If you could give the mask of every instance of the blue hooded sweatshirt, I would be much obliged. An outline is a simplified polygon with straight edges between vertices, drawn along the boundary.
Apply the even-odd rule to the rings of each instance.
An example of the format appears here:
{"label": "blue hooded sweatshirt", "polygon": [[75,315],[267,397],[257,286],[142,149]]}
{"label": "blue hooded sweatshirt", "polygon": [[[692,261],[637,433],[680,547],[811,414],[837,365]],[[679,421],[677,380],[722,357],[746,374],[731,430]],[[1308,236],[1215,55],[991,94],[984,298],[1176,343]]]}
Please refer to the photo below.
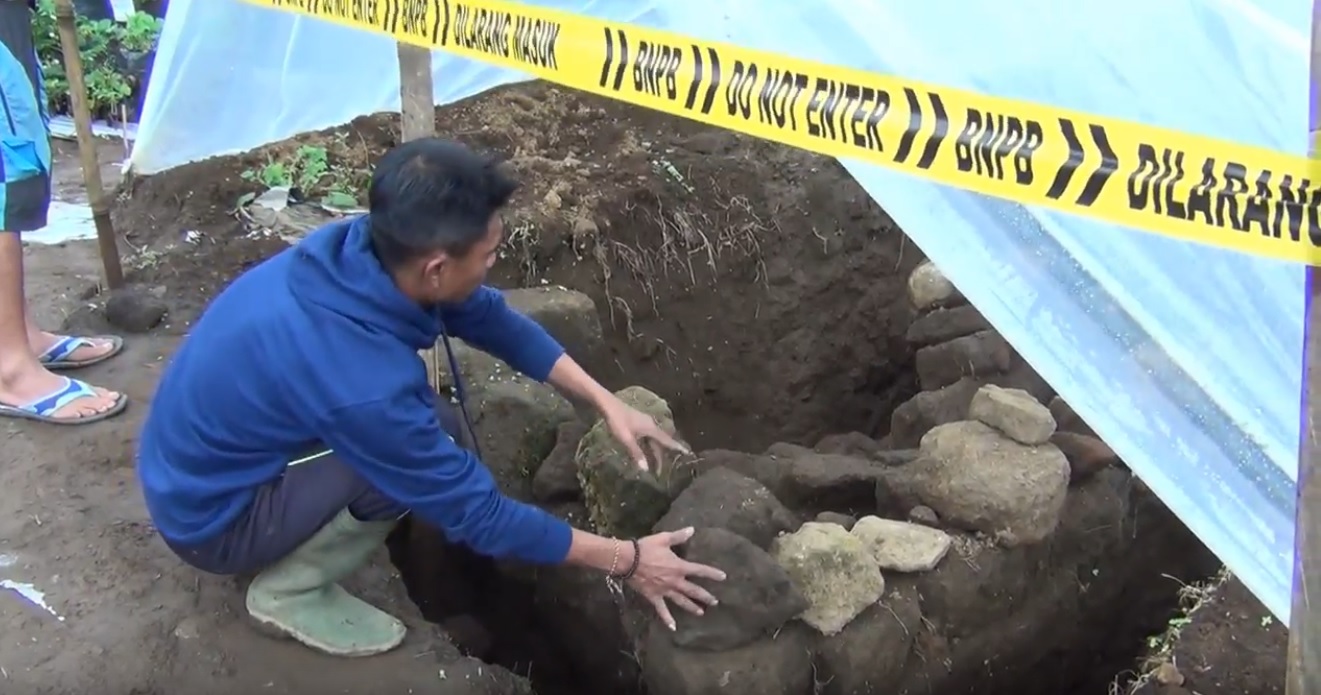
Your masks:
{"label": "blue hooded sweatshirt", "polygon": [[246,272],[214,299],[164,371],[139,442],[138,470],[149,512],[162,536],[178,545],[192,546],[218,537],[246,510],[258,487],[282,476],[288,463],[318,441],[326,444],[376,489],[479,553],[537,563],[562,563],[571,542],[571,527],[544,511],[501,495],[488,469],[446,434],[434,413],[435,397],[417,351],[433,347],[443,330],[499,358],[527,376],[544,381],[564,349],[536,323],[508,307],[500,291],[484,286],[466,301],[429,311],[402,295],[371,250],[366,216],[326,225],[292,247]]}

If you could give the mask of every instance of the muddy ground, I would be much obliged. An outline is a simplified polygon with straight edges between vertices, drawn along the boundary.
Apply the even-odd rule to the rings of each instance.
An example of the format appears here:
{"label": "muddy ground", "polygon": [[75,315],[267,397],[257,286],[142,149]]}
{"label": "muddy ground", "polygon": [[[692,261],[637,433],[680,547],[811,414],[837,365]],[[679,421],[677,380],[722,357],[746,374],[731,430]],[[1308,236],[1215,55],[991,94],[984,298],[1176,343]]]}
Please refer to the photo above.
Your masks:
{"label": "muddy ground", "polygon": [[[821,158],[539,84],[504,89],[437,111],[438,132],[504,155],[525,184],[508,216],[509,245],[493,279],[501,287],[567,287],[589,296],[604,331],[576,354],[608,387],[644,386],[671,404],[676,428],[699,450],[758,452],[787,443],[818,447],[827,434],[856,433],[873,450],[903,450],[933,426],[966,418],[937,411],[915,396],[975,387],[964,374],[944,375],[916,363],[915,313],[906,284],[923,255],[837,164]],[[131,281],[163,298],[170,311],[161,326],[131,337],[125,355],[88,372],[89,380],[127,392],[135,405],[120,419],[76,430],[0,422],[0,579],[27,582],[44,592],[52,613],[0,591],[0,678],[5,693],[63,693],[96,688],[113,692],[206,694],[261,687],[262,691],[520,693],[530,676],[540,692],[605,692],[592,668],[639,678],[614,656],[640,653],[630,634],[571,653],[502,636],[519,622],[542,627],[567,610],[533,591],[525,604],[513,593],[528,586],[501,579],[497,615],[461,615],[444,630],[430,625],[404,594],[398,571],[382,558],[350,587],[405,619],[413,629],[404,648],[362,663],[333,662],[251,633],[242,619],[241,584],[183,568],[155,538],[137,492],[132,465],[132,444],[162,365],[210,297],[243,269],[285,248],[287,241],[234,212],[256,186],[250,173],[310,145],[327,150],[334,165],[331,184],[361,181],[371,158],[394,142],[398,117],[379,115],[250,154],[189,165],[156,177],[125,182],[115,210]],[[1144,652],[1143,641],[1177,615],[1177,587],[1161,574],[1196,582],[1215,569],[1183,529],[1132,484],[1117,461],[1092,483],[1075,479],[1054,541],[1031,548],[964,558],[926,578],[891,580],[921,618],[901,624],[914,657],[895,667],[907,693],[1101,693]],[[101,328],[94,247],[82,242],[28,250],[38,316],[88,330]],[[1099,536],[1097,518],[1115,512],[1151,520],[1161,529],[1140,539]],[[1049,402],[1053,394],[1005,347],[1005,380]],[[1036,616],[1061,615],[1035,644],[1019,607]],[[814,677],[808,692],[846,692]],[[1200,689],[1201,695],[1276,691]],[[1205,646],[1212,661],[1237,657]],[[510,605],[537,615],[509,617]],[[507,666],[494,669],[464,652]],[[570,664],[557,670],[548,653]]]}

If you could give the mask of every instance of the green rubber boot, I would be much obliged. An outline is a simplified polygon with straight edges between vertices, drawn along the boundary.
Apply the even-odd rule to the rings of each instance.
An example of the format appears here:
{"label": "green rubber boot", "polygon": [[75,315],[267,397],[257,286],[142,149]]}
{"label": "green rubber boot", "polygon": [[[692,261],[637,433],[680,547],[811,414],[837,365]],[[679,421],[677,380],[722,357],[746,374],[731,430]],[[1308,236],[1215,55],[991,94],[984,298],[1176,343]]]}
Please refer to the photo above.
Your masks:
{"label": "green rubber boot", "polygon": [[405,636],[405,626],[396,618],[353,596],[336,583],[363,565],[383,543],[396,522],[359,522],[345,509],[313,536],[289,555],[259,574],[248,587],[246,598],[246,609],[254,619],[317,650],[336,656],[353,657],[374,655],[388,651],[399,645]]}

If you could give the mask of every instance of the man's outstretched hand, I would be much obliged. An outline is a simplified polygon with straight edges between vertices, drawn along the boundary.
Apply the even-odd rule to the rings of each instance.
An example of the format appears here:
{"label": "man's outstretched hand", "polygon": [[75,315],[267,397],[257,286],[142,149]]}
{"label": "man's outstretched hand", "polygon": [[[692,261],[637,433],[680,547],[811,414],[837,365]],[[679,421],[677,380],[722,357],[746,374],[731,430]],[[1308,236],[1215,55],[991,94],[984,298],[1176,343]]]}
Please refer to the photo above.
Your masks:
{"label": "man's outstretched hand", "polygon": [[697,578],[722,582],[727,577],[723,571],[709,566],[690,562],[678,557],[673,551],[673,547],[682,544],[692,537],[694,529],[690,527],[679,531],[658,533],[638,540],[637,569],[627,584],[650,603],[669,630],[677,629],[667,601],[696,615],[703,615],[705,606],[717,605],[717,599],[708,591],[691,580]]}
{"label": "man's outstretched hand", "polygon": [[663,459],[665,449],[684,454],[690,453],[688,448],[663,430],[653,418],[631,407],[616,397],[608,406],[602,409],[601,414],[613,435],[626,449],[638,467],[644,470],[649,469],[648,454],[659,464]]}

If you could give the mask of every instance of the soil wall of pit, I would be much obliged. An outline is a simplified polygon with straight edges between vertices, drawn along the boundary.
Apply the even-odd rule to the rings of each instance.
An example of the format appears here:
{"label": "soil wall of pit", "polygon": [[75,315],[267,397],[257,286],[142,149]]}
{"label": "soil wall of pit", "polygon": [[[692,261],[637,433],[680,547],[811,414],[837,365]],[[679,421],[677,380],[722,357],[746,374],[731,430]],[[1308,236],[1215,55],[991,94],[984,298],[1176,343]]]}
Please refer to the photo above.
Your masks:
{"label": "soil wall of pit", "polygon": [[[509,244],[492,280],[501,286],[563,285],[585,291],[599,306],[607,340],[601,353],[580,356],[607,385],[644,384],[677,405],[679,421],[696,444],[757,448],[778,440],[809,441],[833,431],[885,429],[890,411],[913,392],[911,352],[902,339],[910,317],[902,285],[923,255],[834,161],[539,83],[497,90],[438,111],[438,132],[506,158],[523,185],[506,219]],[[129,183],[130,197],[115,210],[120,227],[136,234],[135,246],[177,245],[181,233],[197,230],[214,238],[235,236],[230,210],[253,185],[241,174],[309,144],[326,148],[334,166],[360,170],[394,142],[398,118],[381,114],[257,152],[183,166],[166,176]],[[187,272],[206,290],[222,284],[210,268],[175,263],[174,268],[152,267],[139,273],[145,283]],[[242,244],[233,253],[251,253],[252,244]]]}

